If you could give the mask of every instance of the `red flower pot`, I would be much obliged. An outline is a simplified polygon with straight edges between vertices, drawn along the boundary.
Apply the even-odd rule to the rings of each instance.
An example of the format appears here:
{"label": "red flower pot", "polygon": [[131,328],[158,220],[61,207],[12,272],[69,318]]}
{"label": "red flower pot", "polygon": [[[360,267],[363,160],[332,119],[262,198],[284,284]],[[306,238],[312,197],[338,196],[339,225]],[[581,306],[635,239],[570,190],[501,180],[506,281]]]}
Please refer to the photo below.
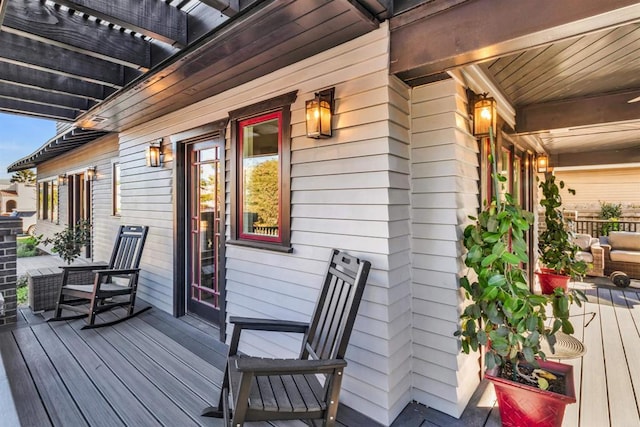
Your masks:
{"label": "red flower pot", "polygon": [[541,272],[535,272],[537,277],[543,294],[552,294],[555,288],[560,287],[566,292],[568,289],[568,284],[570,280],[570,276],[555,274],[552,270],[543,268]]}
{"label": "red flower pot", "polygon": [[486,376],[494,385],[503,427],[561,427],[566,405],[576,402],[573,375],[573,366],[555,362],[539,360],[540,368],[556,374],[561,374],[565,376],[566,386],[565,384],[566,395],[555,393],[495,376],[497,372],[497,368],[487,371]]}

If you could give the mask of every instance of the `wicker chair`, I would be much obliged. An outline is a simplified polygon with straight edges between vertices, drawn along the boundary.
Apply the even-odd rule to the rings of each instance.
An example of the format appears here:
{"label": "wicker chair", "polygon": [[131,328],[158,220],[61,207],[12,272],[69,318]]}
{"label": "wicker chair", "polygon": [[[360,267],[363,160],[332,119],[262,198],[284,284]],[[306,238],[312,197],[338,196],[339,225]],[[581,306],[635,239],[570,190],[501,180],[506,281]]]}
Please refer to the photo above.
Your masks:
{"label": "wicker chair", "polygon": [[604,252],[604,257],[605,265],[604,272],[607,276],[616,271],[622,271],[631,278],[640,279],[640,232],[611,231],[608,236],[603,236],[599,239]]}
{"label": "wicker chair", "polygon": [[604,253],[604,249],[600,244],[599,240],[588,234],[575,234],[572,239],[574,244],[576,244],[580,249],[575,256],[577,260],[586,262],[589,266],[586,275],[600,277],[604,276],[605,257]]}

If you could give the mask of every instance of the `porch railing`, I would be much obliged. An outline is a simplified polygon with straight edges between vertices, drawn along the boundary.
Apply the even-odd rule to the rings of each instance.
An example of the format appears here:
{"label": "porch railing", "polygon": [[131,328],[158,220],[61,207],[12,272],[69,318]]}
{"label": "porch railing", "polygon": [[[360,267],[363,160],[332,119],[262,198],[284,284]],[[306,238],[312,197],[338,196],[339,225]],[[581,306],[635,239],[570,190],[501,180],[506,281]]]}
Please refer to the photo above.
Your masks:
{"label": "porch railing", "polygon": [[572,221],[575,233],[582,233],[591,235],[593,237],[599,237],[607,234],[611,231],[623,231],[640,232],[640,221],[622,221],[600,220],[577,219]]}

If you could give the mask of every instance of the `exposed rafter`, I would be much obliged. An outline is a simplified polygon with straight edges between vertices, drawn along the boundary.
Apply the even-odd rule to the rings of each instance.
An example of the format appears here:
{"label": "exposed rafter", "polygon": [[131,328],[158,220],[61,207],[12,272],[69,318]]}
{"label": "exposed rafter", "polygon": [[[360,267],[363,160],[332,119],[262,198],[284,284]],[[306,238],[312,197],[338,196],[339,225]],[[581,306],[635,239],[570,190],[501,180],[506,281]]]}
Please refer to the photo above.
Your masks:
{"label": "exposed rafter", "polygon": [[180,10],[164,2],[156,0],[112,0],[108,1],[94,0],[56,0],[56,3],[77,11],[105,20],[109,22],[132,30],[149,37],[179,47],[187,46],[187,14]]}
{"label": "exposed rafter", "polygon": [[33,88],[28,88],[10,84],[0,84],[0,97],[30,102],[43,105],[52,106],[56,106],[73,110],[77,113],[86,111],[96,103],[83,98],[49,92]]}
{"label": "exposed rafter", "polygon": [[18,114],[40,117],[63,121],[71,121],[76,117],[76,113],[72,110],[33,103],[0,97],[0,111]]}

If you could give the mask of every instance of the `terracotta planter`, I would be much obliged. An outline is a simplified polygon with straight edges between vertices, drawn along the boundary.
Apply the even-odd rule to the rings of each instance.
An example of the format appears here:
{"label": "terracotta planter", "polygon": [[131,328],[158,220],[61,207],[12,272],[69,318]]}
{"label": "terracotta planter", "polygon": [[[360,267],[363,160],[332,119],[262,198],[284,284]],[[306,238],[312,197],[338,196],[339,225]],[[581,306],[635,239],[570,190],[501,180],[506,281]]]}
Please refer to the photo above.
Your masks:
{"label": "terracotta planter", "polygon": [[573,375],[573,366],[549,361],[539,361],[541,368],[556,374],[561,374],[565,376],[566,383],[565,387],[566,395],[556,393],[511,381],[495,376],[497,368],[486,372],[486,378],[493,382],[498,402],[502,423],[506,427],[561,427],[566,405],[576,402]]}
{"label": "terracotta planter", "polygon": [[553,270],[545,269],[540,272],[534,272],[538,278],[541,289],[543,294],[552,294],[555,288],[560,287],[566,292],[568,289],[568,285],[570,280],[570,276],[555,274]]}

